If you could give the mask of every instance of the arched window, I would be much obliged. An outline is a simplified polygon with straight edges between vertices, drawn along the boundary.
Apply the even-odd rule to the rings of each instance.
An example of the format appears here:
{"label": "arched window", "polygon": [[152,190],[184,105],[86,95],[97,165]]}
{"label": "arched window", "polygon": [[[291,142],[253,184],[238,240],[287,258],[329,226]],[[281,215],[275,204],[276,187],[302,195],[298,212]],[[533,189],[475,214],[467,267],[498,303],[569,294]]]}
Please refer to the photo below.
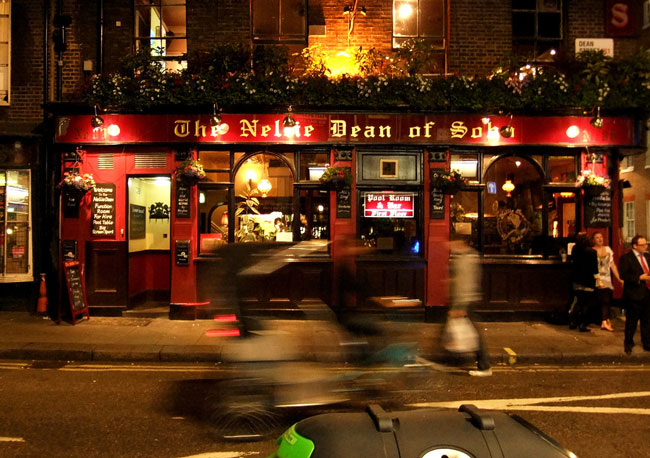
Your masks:
{"label": "arched window", "polygon": [[540,165],[531,159],[524,156],[509,155],[496,158],[487,168],[484,178],[485,187],[483,199],[484,203],[483,219],[484,229],[483,250],[484,254],[523,255],[542,254],[544,247],[542,224],[544,196],[543,192],[544,176]]}

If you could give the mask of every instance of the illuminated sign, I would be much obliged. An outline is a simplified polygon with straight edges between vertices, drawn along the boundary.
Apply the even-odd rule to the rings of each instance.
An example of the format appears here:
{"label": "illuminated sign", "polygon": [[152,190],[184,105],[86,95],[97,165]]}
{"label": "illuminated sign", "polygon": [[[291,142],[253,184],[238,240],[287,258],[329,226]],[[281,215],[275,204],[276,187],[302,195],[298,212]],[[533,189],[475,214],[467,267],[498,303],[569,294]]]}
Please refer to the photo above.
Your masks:
{"label": "illuminated sign", "polygon": [[[510,145],[610,146],[621,145],[636,145],[634,117],[603,117],[603,128],[596,128],[589,123],[593,115],[583,116],[494,116],[485,123],[480,114],[379,114],[309,113],[292,115],[297,124],[291,129],[282,128],[283,114],[223,114],[220,126],[212,126],[208,115],[194,114],[179,115],[173,114],[101,114],[105,122],[102,127],[92,128],[91,115],[59,116],[56,121],[55,143],[88,144],[189,143],[206,144],[321,144],[325,143],[368,144],[469,145],[501,146]],[[500,128],[507,125],[511,127],[512,135],[505,137],[500,134]]]}
{"label": "illuminated sign", "polygon": [[377,193],[369,192],[364,194],[364,216],[371,218],[414,218],[414,194],[410,193],[401,193],[385,192]]}

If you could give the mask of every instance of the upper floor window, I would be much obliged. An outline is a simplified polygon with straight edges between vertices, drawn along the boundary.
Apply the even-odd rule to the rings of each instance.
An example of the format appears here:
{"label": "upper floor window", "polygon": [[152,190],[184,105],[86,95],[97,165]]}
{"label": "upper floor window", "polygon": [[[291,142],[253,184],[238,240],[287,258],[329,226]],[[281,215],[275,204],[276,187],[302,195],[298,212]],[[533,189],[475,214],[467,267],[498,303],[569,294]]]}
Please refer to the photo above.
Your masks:
{"label": "upper floor window", "polygon": [[562,30],[562,0],[512,0],[512,24],[513,50],[515,54],[542,61],[550,58],[553,52],[557,50],[563,37]]}
{"label": "upper floor window", "polygon": [[180,70],[188,65],[185,57],[187,50],[186,23],[186,0],[135,0],[135,40],[136,50],[145,49],[150,49],[151,55],[160,58],[166,70]]}
{"label": "upper floor window", "polygon": [[409,39],[424,39],[434,45],[444,49],[447,30],[446,25],[445,0],[393,0],[393,48],[399,48],[403,42]]}
{"label": "upper floor window", "polygon": [[0,3],[0,105],[10,105],[10,90],[11,60],[11,0]]}
{"label": "upper floor window", "polygon": [[252,28],[253,40],[257,42],[300,42],[304,43],[306,39],[306,4],[305,0],[252,0]]}

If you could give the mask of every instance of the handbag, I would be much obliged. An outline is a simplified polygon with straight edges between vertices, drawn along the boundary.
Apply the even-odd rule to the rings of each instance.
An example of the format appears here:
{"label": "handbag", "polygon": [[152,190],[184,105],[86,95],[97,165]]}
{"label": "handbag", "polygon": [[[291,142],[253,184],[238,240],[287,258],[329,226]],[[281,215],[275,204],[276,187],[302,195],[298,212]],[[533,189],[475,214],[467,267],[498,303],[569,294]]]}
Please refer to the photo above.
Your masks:
{"label": "handbag", "polygon": [[448,319],[443,332],[442,340],[443,346],[447,351],[455,353],[465,353],[477,351],[479,347],[479,336],[477,331],[468,317],[453,317]]}

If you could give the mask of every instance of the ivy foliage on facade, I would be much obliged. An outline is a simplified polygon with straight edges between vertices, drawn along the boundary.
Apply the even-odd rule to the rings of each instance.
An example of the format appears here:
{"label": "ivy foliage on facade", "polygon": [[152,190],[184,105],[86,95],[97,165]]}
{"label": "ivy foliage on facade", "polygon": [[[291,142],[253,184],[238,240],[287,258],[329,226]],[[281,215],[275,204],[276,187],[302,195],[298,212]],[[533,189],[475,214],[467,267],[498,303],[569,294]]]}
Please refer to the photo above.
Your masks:
{"label": "ivy foliage on facade", "polygon": [[289,105],[306,109],[405,110],[423,112],[463,111],[468,112],[540,112],[573,109],[593,110],[597,105],[606,111],[632,111],[646,113],[650,104],[650,51],[642,51],[629,58],[611,59],[598,52],[586,52],[573,59],[541,65],[528,64],[518,58],[510,58],[488,76],[430,75],[425,73],[431,54],[425,45],[407,47],[387,57],[374,49],[357,49],[350,58],[358,74],[333,76],[328,68],[328,55],[317,46],[307,48],[299,55],[289,56],[282,47],[258,47],[253,54],[244,46],[223,44],[216,46],[212,50],[188,56],[188,69],[178,72],[164,72],[160,63],[144,51],[126,59],[117,73],[94,75],[83,87],[80,99],[92,106],[97,105],[103,110],[121,112],[141,112],[163,107],[181,106],[202,109],[215,103],[226,112],[273,107],[282,110]]}

